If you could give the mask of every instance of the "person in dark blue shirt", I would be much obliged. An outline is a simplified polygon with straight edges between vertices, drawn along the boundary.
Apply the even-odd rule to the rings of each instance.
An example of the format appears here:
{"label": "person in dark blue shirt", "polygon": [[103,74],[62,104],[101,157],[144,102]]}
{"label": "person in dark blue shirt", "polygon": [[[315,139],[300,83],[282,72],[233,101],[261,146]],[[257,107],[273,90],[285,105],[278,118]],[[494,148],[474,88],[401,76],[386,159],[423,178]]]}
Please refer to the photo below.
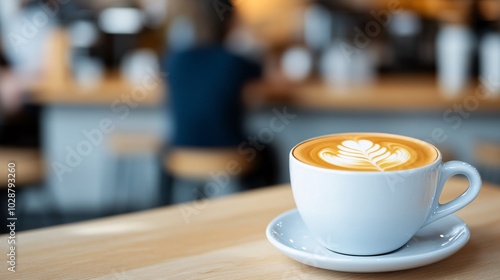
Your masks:
{"label": "person in dark blue shirt", "polygon": [[247,82],[260,76],[260,68],[257,64],[230,52],[221,44],[212,43],[208,45],[196,47],[170,54],[166,60],[166,68],[168,75],[169,98],[170,106],[175,123],[172,144],[176,146],[201,147],[237,147],[244,139],[242,128],[242,120],[244,109],[242,105],[241,95],[243,88]]}
{"label": "person in dark blue shirt", "polygon": [[[224,14],[224,18],[220,18],[212,6],[212,1],[195,1],[200,4],[205,3],[205,12],[211,13],[213,23],[206,26],[216,26],[215,36],[212,41],[194,45],[180,50],[172,50],[164,57],[162,65],[167,74],[168,97],[167,102],[173,121],[173,131],[168,144],[167,155],[167,167],[173,175],[188,178],[191,171],[179,171],[179,165],[178,154],[184,155],[182,162],[188,162],[187,169],[201,168],[198,162],[206,162],[202,165],[211,165],[210,162],[239,162],[245,165],[252,165],[247,173],[242,172],[238,175],[243,188],[251,188],[274,183],[276,167],[274,157],[270,156],[271,147],[267,145],[265,150],[253,151],[254,155],[250,157],[239,151],[238,147],[245,143],[248,137],[243,130],[243,120],[245,108],[242,103],[242,93],[246,84],[253,79],[259,78],[261,74],[261,69],[260,65],[228,49],[225,44],[227,37],[231,33],[234,21],[229,12]],[[188,196],[193,193],[192,188],[175,188],[172,192],[175,198],[173,202],[179,202],[192,199]],[[216,155],[209,160],[200,160],[200,156],[206,155],[208,150],[209,155]],[[221,157],[228,152],[235,157],[229,159]],[[199,189],[193,192],[198,193],[203,190],[203,185],[196,183]],[[224,186],[226,193],[237,191]],[[184,191],[188,195],[176,195]],[[204,197],[197,195],[194,199]]]}

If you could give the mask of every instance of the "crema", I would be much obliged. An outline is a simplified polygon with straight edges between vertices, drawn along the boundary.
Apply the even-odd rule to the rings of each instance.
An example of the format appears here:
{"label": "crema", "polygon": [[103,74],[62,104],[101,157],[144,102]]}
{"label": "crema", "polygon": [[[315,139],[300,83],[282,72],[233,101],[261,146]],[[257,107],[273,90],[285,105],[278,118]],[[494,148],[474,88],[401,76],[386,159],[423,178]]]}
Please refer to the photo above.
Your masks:
{"label": "crema", "polygon": [[311,165],[324,168],[341,170],[356,171],[380,172],[412,169],[425,166],[434,162],[439,156],[437,149],[433,146],[423,141],[403,136],[389,134],[375,133],[348,133],[325,136],[308,140],[297,145],[292,152],[293,156],[302,162]]}

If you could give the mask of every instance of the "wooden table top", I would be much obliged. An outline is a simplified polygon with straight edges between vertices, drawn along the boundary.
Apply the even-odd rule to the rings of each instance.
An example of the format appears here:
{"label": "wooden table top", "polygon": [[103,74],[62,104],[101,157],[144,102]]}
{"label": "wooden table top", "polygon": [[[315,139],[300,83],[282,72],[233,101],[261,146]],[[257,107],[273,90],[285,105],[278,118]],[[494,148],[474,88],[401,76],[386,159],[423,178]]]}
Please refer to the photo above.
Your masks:
{"label": "wooden table top", "polygon": [[[265,228],[272,219],[283,212],[295,207],[290,187],[286,185],[262,189],[224,198],[191,203],[91,221],[24,232],[17,234],[17,254],[18,264],[16,273],[8,272],[5,263],[0,273],[0,279],[87,279],[91,278],[114,279],[308,279],[495,279],[500,275],[500,202],[500,188],[485,183],[477,199],[456,214],[470,226],[471,238],[464,248],[443,261],[423,267],[397,272],[369,274],[344,273],[309,267],[288,258],[270,244],[265,237]],[[459,179],[453,179],[448,182],[442,197],[446,200],[460,194],[466,186],[466,181]],[[2,247],[8,243],[4,234],[0,240]]]}

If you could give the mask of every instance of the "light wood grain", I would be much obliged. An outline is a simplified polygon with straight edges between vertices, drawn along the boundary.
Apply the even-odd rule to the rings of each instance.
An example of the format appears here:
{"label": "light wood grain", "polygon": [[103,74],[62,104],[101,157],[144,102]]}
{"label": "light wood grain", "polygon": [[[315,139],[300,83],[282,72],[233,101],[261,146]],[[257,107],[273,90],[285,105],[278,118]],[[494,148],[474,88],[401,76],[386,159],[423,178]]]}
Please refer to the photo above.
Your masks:
{"label": "light wood grain", "polygon": [[[180,205],[139,213],[26,232],[18,234],[18,265],[16,274],[10,274],[4,266],[0,273],[0,278],[5,280],[9,276],[19,279],[87,279],[91,278],[108,279],[431,279],[496,279],[500,273],[500,242],[500,187],[484,184],[480,194],[474,202],[457,213],[470,227],[472,237],[465,247],[446,260],[420,268],[390,273],[364,274],[343,273],[314,268],[303,265],[283,255],[266,240],[265,229],[268,223],[279,214],[295,207],[290,187],[286,185],[259,190],[215,200]],[[460,194],[466,186],[465,180],[450,180],[443,194],[444,201]],[[1,244],[6,244],[6,235],[0,239]]]}

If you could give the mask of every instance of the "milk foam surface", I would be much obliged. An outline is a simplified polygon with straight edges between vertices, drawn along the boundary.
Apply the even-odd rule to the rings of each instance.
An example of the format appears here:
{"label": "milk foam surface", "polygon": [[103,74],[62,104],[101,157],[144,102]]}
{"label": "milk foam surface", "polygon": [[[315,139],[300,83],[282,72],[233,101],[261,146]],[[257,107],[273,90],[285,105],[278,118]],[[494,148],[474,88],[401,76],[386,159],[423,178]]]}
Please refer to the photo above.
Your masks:
{"label": "milk foam surface", "polygon": [[332,169],[356,171],[370,171],[377,172],[401,170],[416,168],[428,165],[435,161],[438,156],[437,150],[431,145],[420,140],[402,136],[388,134],[370,133],[352,133],[350,134],[343,134],[331,135],[317,138],[306,141],[296,146],[293,151],[293,156],[305,163],[320,167]]}

